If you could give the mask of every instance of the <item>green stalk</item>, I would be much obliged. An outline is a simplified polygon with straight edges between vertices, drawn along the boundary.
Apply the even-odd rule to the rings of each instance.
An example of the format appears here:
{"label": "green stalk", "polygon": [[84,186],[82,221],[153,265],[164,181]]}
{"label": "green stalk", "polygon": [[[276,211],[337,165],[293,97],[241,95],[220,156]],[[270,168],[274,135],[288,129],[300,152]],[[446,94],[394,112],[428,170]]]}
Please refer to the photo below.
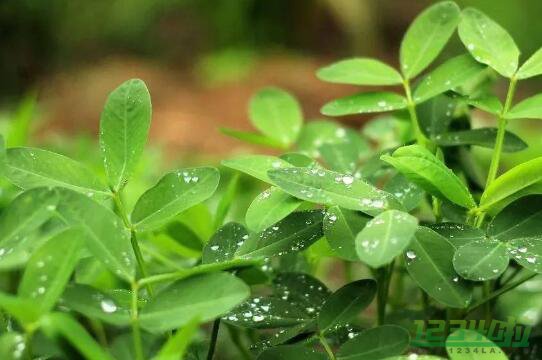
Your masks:
{"label": "green stalk", "polygon": [[407,100],[407,109],[409,113],[411,120],[412,125],[414,129],[415,134],[417,143],[425,147],[428,147],[428,140],[423,133],[419,125],[419,122],[416,111],[416,105],[413,100],[409,80],[405,79],[403,82],[404,89]]}
{"label": "green stalk", "polygon": [[141,332],[139,324],[138,309],[138,296],[139,288],[137,283],[133,283],[132,286],[131,316],[131,321],[132,331],[134,346],[136,360],[144,360],[143,345],[142,346]]}
{"label": "green stalk", "polygon": [[330,346],[325,337],[321,334],[319,334],[318,337],[320,342],[324,348],[330,360],[336,360],[336,358]]}
{"label": "green stalk", "polygon": [[215,352],[217,340],[218,338],[218,333],[220,325],[220,317],[213,322],[212,332],[210,342],[210,344],[207,355],[207,360],[212,360]]}
{"label": "green stalk", "polygon": [[515,92],[517,81],[514,75],[510,80],[510,81],[504,107],[499,115],[498,120],[498,130],[494,149],[486,183],[486,188],[495,180],[497,173],[499,167],[507,122],[505,116],[512,104]]}
{"label": "green stalk", "polygon": [[390,284],[393,271],[394,261],[389,266],[381,268],[376,270],[378,277],[378,283],[379,285],[377,291],[377,324],[382,325],[385,323],[386,309],[388,299],[389,289]]}

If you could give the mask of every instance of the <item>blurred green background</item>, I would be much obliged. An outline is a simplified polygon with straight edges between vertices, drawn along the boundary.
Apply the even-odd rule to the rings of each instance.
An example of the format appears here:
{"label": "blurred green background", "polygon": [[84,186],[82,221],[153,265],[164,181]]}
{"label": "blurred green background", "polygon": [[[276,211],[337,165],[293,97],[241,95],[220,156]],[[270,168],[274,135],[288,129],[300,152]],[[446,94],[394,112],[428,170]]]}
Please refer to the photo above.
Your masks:
{"label": "blurred green background", "polygon": [[[378,57],[395,65],[400,40],[407,26],[420,11],[432,2],[418,0],[93,0],[2,0],[0,4],[0,79],[0,118],[2,132],[9,131],[10,122],[19,121],[18,140],[12,140],[10,145],[31,144],[53,144],[86,154],[85,143],[91,144],[97,133],[99,115],[107,93],[128,77],[140,77],[148,83],[153,99],[154,116],[151,136],[152,144],[165,150],[166,159],[222,156],[233,151],[247,151],[246,147],[219,134],[216,130],[219,125],[247,129],[246,104],[251,94],[262,86],[273,85],[283,87],[299,97],[308,118],[319,118],[319,107],[327,100],[351,92],[351,88],[321,83],[313,74],[318,67],[340,58],[357,55]],[[484,11],[509,30],[522,50],[522,60],[542,46],[541,0],[506,1],[484,0],[458,0],[461,7],[474,6]],[[513,161],[540,153],[539,139],[532,134],[537,121],[521,122],[521,129],[512,123],[512,129],[524,134],[532,149],[504,160]],[[540,78],[520,85],[518,99],[540,90]],[[448,48],[448,54],[463,51],[456,36]],[[348,117],[345,121],[357,127],[363,123],[364,117]]]}

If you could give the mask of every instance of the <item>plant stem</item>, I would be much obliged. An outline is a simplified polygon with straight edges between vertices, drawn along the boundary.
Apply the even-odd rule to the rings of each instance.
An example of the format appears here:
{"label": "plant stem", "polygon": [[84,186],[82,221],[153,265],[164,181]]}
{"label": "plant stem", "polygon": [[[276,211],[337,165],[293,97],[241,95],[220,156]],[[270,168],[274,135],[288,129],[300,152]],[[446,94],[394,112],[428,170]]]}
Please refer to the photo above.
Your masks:
{"label": "plant stem", "polygon": [[389,287],[393,271],[394,261],[389,266],[376,270],[378,277],[377,302],[377,309],[378,313],[377,322],[378,325],[382,325],[385,323],[386,309],[389,291]]}
{"label": "plant stem", "polygon": [[510,283],[495,291],[490,294],[477,302],[467,309],[465,315],[467,315],[482,305],[483,305],[495,298],[500,296],[505,293],[513,289],[538,275],[537,273],[533,273],[526,276],[514,282]]}
{"label": "plant stem", "polygon": [[504,106],[498,118],[498,130],[494,149],[490,166],[486,183],[486,189],[493,182],[496,177],[499,166],[501,156],[505,133],[507,122],[505,116],[511,106],[515,92],[517,81],[514,75],[510,80],[509,86]]}
{"label": "plant stem", "polygon": [[324,348],[330,360],[336,360],[336,358],[330,346],[325,337],[321,334],[319,334],[318,337],[320,342]]}
{"label": "plant stem", "polygon": [[244,346],[241,339],[240,334],[238,329],[233,326],[226,324],[226,326],[229,332],[231,340],[238,350],[244,360],[251,360],[251,356],[249,352]]}
{"label": "plant stem", "polygon": [[139,288],[137,283],[133,283],[132,286],[131,316],[132,335],[133,335],[134,348],[136,360],[144,360],[143,348],[141,336],[141,331],[139,326],[138,309],[138,296]]}
{"label": "plant stem", "polygon": [[216,346],[220,324],[220,317],[213,322],[213,324],[211,336],[210,343],[207,355],[207,360],[212,360],[213,358]]}
{"label": "plant stem", "polygon": [[405,79],[403,82],[404,89],[407,100],[407,109],[409,113],[416,138],[417,143],[422,146],[427,147],[428,143],[427,139],[421,130],[415,107],[416,107],[415,103],[412,98],[411,90],[409,80]]}
{"label": "plant stem", "polygon": [[[148,275],[143,257],[137,241],[136,233],[128,217],[127,212],[122,201],[120,192],[113,192],[113,198],[117,211],[117,212],[122,219],[125,227],[129,229],[131,234],[131,244],[135,255],[139,270],[140,270],[142,277],[148,277]],[[152,297],[153,295],[153,291],[151,286],[147,286],[147,290]]]}

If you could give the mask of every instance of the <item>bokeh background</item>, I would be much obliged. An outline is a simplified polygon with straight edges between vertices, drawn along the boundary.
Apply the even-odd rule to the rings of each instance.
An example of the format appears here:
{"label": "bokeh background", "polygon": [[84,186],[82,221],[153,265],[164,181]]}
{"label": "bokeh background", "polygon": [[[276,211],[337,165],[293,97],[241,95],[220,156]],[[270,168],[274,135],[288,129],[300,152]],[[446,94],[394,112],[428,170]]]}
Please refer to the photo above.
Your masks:
{"label": "bokeh background", "polygon": [[[139,77],[148,84],[152,97],[154,114],[150,143],[169,159],[210,157],[217,158],[227,153],[247,150],[245,146],[220,134],[216,129],[220,126],[249,129],[246,111],[248,99],[258,88],[268,85],[280,86],[290,91],[300,99],[307,119],[320,118],[319,109],[326,100],[352,92],[352,88],[322,83],[314,75],[316,68],[337,59],[350,56],[375,56],[395,65],[402,33],[418,12],[433,2],[418,0],[93,0],[2,0],[0,4],[0,124],[2,132],[9,131],[10,121],[28,122],[28,133],[11,142],[67,147],[86,156],[85,144],[91,144],[96,137],[101,109],[108,92],[128,78]],[[523,60],[542,45],[542,2],[538,0],[505,1],[485,0],[460,0],[460,6],[477,6],[508,29],[522,50]],[[540,78],[521,85],[518,97],[524,97],[542,89]],[[456,36],[447,49],[448,53],[464,51]],[[357,127],[363,123],[364,117],[350,117],[341,119]],[[522,123],[528,136],[536,122]],[[533,150],[516,156],[533,156]]]}

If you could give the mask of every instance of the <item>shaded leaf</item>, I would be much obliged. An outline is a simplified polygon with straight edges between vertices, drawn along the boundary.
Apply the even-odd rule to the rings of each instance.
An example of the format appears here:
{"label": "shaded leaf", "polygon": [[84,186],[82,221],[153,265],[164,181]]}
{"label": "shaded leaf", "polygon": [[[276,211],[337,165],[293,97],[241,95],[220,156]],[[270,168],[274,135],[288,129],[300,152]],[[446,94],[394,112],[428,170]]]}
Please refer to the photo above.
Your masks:
{"label": "shaded leaf", "polygon": [[321,109],[322,114],[329,116],[338,116],[365,113],[376,113],[402,109],[406,108],[407,103],[406,98],[395,93],[387,92],[366,92],[364,93],[360,93],[346,97],[333,100],[325,104]]}
{"label": "shaded leaf", "polygon": [[457,5],[451,1],[444,1],[431,6],[418,15],[408,29],[401,43],[400,52],[400,57],[401,69],[404,75],[409,79],[414,77],[426,68],[439,54],[446,44],[453,33],[460,19],[460,11]]}
{"label": "shaded leaf", "polygon": [[446,350],[451,360],[507,360],[508,358],[500,348],[482,334],[472,330],[458,329],[448,336],[446,340]]}
{"label": "shaded leaf", "polygon": [[433,139],[442,134],[447,132],[454,115],[455,110],[458,102],[453,98],[444,94],[440,94],[421,104],[417,105],[416,109],[421,130],[430,138]]}
{"label": "shaded leaf", "polygon": [[157,355],[152,360],[174,360],[183,359],[185,354],[186,350],[195,336],[200,325],[198,316],[194,318],[181,328],[172,336],[167,341],[162,347]]}
{"label": "shaded leaf", "polygon": [[440,235],[446,238],[454,247],[458,248],[471,242],[477,240],[483,240],[485,237],[485,233],[481,229],[472,227],[466,224],[457,223],[449,222],[443,223],[431,224],[427,226],[432,230],[436,232]]}
{"label": "shaded leaf", "polygon": [[302,309],[308,316],[313,317],[318,313],[322,305],[331,293],[325,285],[317,279],[308,274],[302,273],[297,273],[288,272],[281,273],[274,278],[272,285],[276,296],[293,304]]}
{"label": "shaded leaf", "polygon": [[540,235],[536,237],[526,238],[519,238],[512,240],[507,244],[508,248],[508,252],[513,259],[527,269],[540,274],[542,273],[542,239]]}
{"label": "shaded leaf", "polygon": [[238,250],[236,255],[243,258],[267,257],[271,256],[284,255],[291,252],[301,251],[315,242],[323,236],[322,224],[323,218],[323,212],[320,210],[311,210],[313,211],[294,212],[279,222],[259,233],[252,233]]}
{"label": "shaded leaf", "polygon": [[370,218],[360,212],[344,209],[337,206],[334,206],[327,209],[323,224],[324,232],[327,240],[331,248],[342,258],[351,261],[359,261],[356,251],[356,244],[355,242],[356,236],[366,225]]}
{"label": "shaded leaf", "polygon": [[460,247],[455,253],[453,260],[454,268],[463,278],[474,281],[484,281],[496,278],[502,274],[507,269],[509,261],[505,243],[495,240],[490,240],[485,239],[481,240],[476,240]]}
{"label": "shaded leaf", "polygon": [[531,195],[519,199],[510,204],[494,217],[490,223],[487,230],[488,235],[494,238],[504,242],[520,238],[528,238],[540,236],[542,232],[542,195]]}
{"label": "shaded leaf", "polygon": [[243,225],[234,222],[230,222],[219,228],[204,247],[201,260],[202,264],[206,264],[216,262],[223,262],[234,258],[235,253],[248,237],[248,232]]}
{"label": "shaded leaf", "polygon": [[353,58],[340,61],[329,65],[322,68],[317,71],[317,77],[321,80],[333,83],[337,83],[357,85],[394,85],[402,83],[402,77],[394,68],[378,60],[369,58]]}
{"label": "shaded leaf", "polygon": [[276,360],[281,359],[310,360],[326,360],[328,357],[323,353],[318,352],[311,348],[301,345],[281,345],[264,350],[258,357],[257,360]]}
{"label": "shaded leaf", "polygon": [[251,144],[274,148],[281,149],[285,147],[282,142],[277,141],[264,135],[257,133],[243,131],[222,127],[220,129],[221,133],[233,138],[240,140],[246,143]]}
{"label": "shaded leaf", "polygon": [[464,308],[468,306],[472,297],[472,291],[468,285],[456,272],[453,266],[453,256],[456,250],[454,246],[443,237],[429,228],[424,227],[420,227],[405,254],[406,268],[413,279],[427,294],[439,302],[450,307],[457,308]]}
{"label": "shaded leaf", "polygon": [[497,115],[501,113],[503,109],[503,105],[499,99],[499,98],[495,96],[490,94],[491,95],[485,95],[480,97],[469,99],[468,98],[467,103],[477,108],[490,113]]}
{"label": "shaded leaf", "polygon": [[181,212],[209,198],[216,190],[219,181],[220,175],[217,169],[210,167],[200,167],[198,168],[188,168],[169,173],[162,177],[156,185],[145,192],[138,200],[132,213],[132,221],[135,228],[139,231],[146,231],[158,228],[166,223]]}
{"label": "shaded leaf", "polygon": [[386,358],[396,355],[400,355],[408,348],[410,341],[410,337],[409,332],[401,327],[393,325],[384,325],[369,329],[364,331],[360,334],[342,344],[337,353],[337,360],[374,360]]}
{"label": "shaded leaf", "polygon": [[407,211],[411,211],[419,206],[424,197],[425,193],[422,189],[415,184],[409,181],[406,177],[399,173],[398,173],[389,180],[384,187],[384,190],[395,196]]}
{"label": "shaded leaf", "polygon": [[216,272],[195,276],[175,282],[161,291],[143,307],[140,313],[140,322],[142,327],[151,332],[162,332],[180,327],[188,323],[194,316],[198,316],[204,322],[223,315],[247,298],[250,293],[248,286],[231,274],[220,272]]}
{"label": "shaded leaf", "polygon": [[322,333],[344,325],[357,316],[364,309],[370,304],[376,295],[377,285],[375,281],[371,279],[364,279],[352,282],[342,287],[329,296],[325,302],[318,317],[318,327]]}
{"label": "shaded leaf", "polygon": [[518,66],[518,61],[520,52],[511,36],[499,25],[482,12],[473,8],[468,8],[462,11],[462,19],[458,28],[459,37],[467,49],[476,60],[491,67],[503,76],[508,77],[512,77],[516,71]]}
{"label": "shaded leaf", "polygon": [[[478,128],[474,129],[450,132],[439,135],[436,136],[434,140],[437,145],[446,147],[449,146],[455,146],[474,145],[493,149],[496,142],[497,132],[497,128]],[[505,131],[502,151],[507,152],[517,152],[526,149],[528,146],[521,138],[509,131]]]}
{"label": "shaded leaf", "polygon": [[357,235],[355,241],[357,254],[360,260],[373,268],[378,268],[390,263],[397,256],[401,254],[410,243],[418,226],[418,219],[407,213],[395,210],[388,210],[371,219],[361,231]]}

